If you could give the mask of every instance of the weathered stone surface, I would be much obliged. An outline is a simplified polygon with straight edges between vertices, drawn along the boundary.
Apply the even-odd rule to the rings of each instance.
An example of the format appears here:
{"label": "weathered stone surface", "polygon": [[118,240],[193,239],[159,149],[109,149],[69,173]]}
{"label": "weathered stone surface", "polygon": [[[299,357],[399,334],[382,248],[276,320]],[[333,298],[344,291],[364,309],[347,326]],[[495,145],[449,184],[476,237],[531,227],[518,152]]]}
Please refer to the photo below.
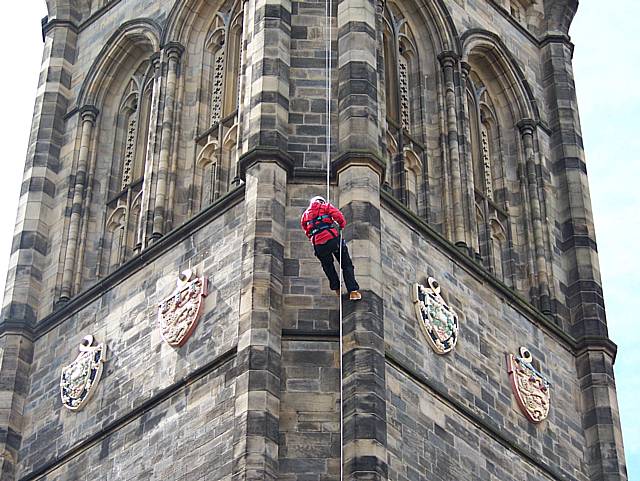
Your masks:
{"label": "weathered stone surface", "polygon": [[[627,480],[613,372],[616,347],[608,338],[568,35],[577,1],[450,0],[424,1],[334,0],[328,20],[325,1],[251,0],[236,3],[188,0],[47,0],[44,53],[0,324],[0,473],[2,480],[140,479],[328,481],[342,479],[413,480]],[[333,294],[298,221],[314,195],[325,195],[344,212],[348,223],[344,231],[364,298],[355,304]],[[158,303],[173,291],[176,274],[189,267],[210,280],[202,319],[186,345],[175,350],[162,341],[155,325]],[[103,377],[91,401],[78,414],[65,411],[59,402],[59,369],[75,357],[78,343],[88,333],[110,348]],[[425,339],[412,305],[411,285],[435,276],[449,305],[459,314],[460,330],[456,349],[444,356],[435,355]],[[549,418],[534,426],[519,412],[510,387],[504,356],[525,345],[552,386]],[[327,21],[331,34],[330,117],[326,89]]]}

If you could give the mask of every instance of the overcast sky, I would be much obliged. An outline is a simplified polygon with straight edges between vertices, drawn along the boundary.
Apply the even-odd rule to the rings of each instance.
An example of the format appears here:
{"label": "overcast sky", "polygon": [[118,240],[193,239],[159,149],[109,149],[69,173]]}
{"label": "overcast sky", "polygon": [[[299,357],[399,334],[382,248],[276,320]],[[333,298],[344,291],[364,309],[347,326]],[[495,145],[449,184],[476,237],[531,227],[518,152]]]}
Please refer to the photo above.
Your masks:
{"label": "overcast sky", "polygon": [[[638,52],[637,21],[640,16],[640,0],[583,0],[570,32],[575,45],[574,66],[600,258],[611,338],[620,346],[615,368],[629,475],[629,479],[640,478],[640,377],[635,371],[640,368],[640,275],[640,249],[636,243],[640,238],[640,136],[638,119],[640,115],[640,90],[636,85],[640,76],[640,56]],[[2,58],[4,67],[0,80],[0,135],[3,158],[3,171],[0,177],[0,285],[3,285],[10,248],[39,71],[42,48],[40,20],[46,13],[44,0],[30,0],[21,2],[4,2],[0,26],[0,44],[5,46]]]}

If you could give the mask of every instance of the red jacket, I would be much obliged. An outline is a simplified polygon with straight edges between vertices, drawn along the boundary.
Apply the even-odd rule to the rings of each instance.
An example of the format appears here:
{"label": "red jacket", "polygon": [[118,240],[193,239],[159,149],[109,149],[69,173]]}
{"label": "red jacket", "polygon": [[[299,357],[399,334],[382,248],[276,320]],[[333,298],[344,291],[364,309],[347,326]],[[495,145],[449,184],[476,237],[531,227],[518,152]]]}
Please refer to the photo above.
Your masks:
{"label": "red jacket", "polygon": [[[311,241],[313,245],[320,244],[324,244],[334,238],[338,237],[338,232],[335,227],[322,230],[313,235],[312,231],[316,228],[326,225],[331,225],[335,222],[343,229],[346,224],[344,217],[340,211],[330,203],[313,202],[302,215],[301,220],[301,225],[307,236]],[[326,216],[319,220],[318,217]]]}

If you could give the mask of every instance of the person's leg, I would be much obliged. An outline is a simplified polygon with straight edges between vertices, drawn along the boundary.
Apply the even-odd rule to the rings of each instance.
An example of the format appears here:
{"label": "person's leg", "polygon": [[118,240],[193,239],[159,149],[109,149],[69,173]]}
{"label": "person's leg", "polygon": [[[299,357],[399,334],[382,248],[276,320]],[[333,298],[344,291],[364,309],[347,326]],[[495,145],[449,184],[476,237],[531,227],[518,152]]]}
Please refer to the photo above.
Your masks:
{"label": "person's leg", "polygon": [[[342,263],[341,265],[343,273],[345,284],[349,292],[357,291],[359,290],[359,286],[355,278],[354,267],[347,248],[346,244],[343,240],[342,245]],[[334,253],[335,257],[340,261],[340,253],[337,249]]]}
{"label": "person's leg", "polygon": [[326,243],[314,246],[315,254],[320,261],[324,272],[329,281],[331,290],[340,290],[340,281],[334,265],[333,257],[333,253],[337,248],[337,239],[333,239]]}

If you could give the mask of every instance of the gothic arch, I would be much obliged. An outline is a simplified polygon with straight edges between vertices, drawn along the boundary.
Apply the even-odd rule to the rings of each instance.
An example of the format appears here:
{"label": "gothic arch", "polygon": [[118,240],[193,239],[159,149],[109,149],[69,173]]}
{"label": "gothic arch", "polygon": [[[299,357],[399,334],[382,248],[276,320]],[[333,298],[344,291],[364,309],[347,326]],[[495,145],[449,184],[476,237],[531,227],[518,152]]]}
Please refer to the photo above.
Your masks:
{"label": "gothic arch", "polygon": [[460,39],[452,18],[445,4],[442,0],[403,0],[396,3],[398,7],[406,17],[415,19],[415,25],[423,27],[419,29],[414,27],[414,32],[417,44],[424,44],[425,41],[432,43],[437,54],[443,51],[451,51],[460,52]]}
{"label": "gothic arch", "polygon": [[509,100],[508,104],[512,112],[515,122],[525,118],[539,120],[539,112],[535,98],[525,76],[514,57],[496,34],[482,29],[470,29],[461,36],[462,50],[462,60],[474,67],[478,67],[483,63],[487,70],[491,71],[495,79],[500,85],[502,90]]}
{"label": "gothic arch", "polygon": [[[161,37],[163,45],[170,41],[176,41],[186,45],[194,42],[193,35],[199,32],[206,34],[209,28],[209,24],[201,19],[212,19],[228,2],[224,0],[213,2],[206,0],[178,0],[170,11],[166,24]],[[198,46],[206,41],[206,37],[199,40]]]}
{"label": "gothic arch", "polygon": [[113,73],[121,71],[123,66],[133,58],[138,59],[144,56],[149,57],[160,49],[160,26],[151,19],[139,19],[123,23],[105,44],[90,69],[80,89],[77,102],[78,106],[89,105],[101,106],[105,93],[109,90],[109,85],[113,80]]}
{"label": "gothic arch", "polygon": [[[424,213],[428,212],[426,191],[427,173],[430,169],[427,151],[437,151],[440,135],[431,126],[436,125],[440,114],[438,107],[431,97],[432,93],[437,91],[437,78],[439,69],[438,56],[443,51],[459,51],[459,38],[445,6],[441,1],[410,0],[387,1],[383,6],[382,56],[384,63],[384,85],[383,104],[385,124],[384,138],[387,168],[385,188],[414,211]],[[421,161],[408,165],[413,159],[407,158],[409,150]]]}

